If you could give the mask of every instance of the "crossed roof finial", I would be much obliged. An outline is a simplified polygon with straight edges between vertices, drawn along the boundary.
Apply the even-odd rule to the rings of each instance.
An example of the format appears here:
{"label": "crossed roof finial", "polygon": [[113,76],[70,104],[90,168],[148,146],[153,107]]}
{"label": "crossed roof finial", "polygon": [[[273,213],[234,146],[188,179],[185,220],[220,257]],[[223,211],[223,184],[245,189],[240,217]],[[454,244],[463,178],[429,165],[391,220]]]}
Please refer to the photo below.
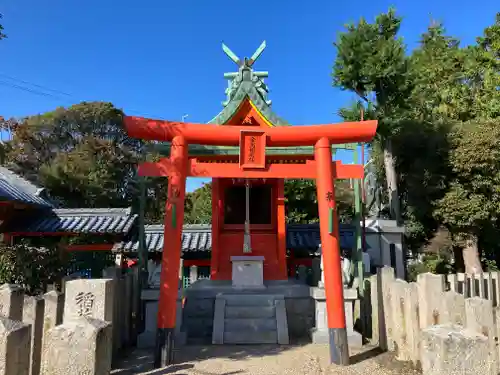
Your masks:
{"label": "crossed roof finial", "polygon": [[226,55],[236,64],[240,67],[245,66],[250,68],[260,56],[265,49],[266,47],[266,41],[263,41],[261,44],[254,53],[250,59],[246,58],[242,60],[223,43],[222,44],[222,48]]}

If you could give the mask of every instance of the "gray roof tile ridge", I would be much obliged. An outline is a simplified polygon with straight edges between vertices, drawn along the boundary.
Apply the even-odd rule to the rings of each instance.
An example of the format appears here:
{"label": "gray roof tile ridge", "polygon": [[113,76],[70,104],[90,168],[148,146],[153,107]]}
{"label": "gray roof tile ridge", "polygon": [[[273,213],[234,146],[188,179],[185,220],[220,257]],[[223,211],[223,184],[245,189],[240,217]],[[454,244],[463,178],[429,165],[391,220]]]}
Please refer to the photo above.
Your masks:
{"label": "gray roof tile ridge", "polygon": [[[70,208],[54,209],[53,211],[56,215],[61,216],[94,216],[98,215],[103,216],[128,216],[132,215],[132,211],[131,206],[127,208]],[[137,216],[136,214],[132,216]]]}

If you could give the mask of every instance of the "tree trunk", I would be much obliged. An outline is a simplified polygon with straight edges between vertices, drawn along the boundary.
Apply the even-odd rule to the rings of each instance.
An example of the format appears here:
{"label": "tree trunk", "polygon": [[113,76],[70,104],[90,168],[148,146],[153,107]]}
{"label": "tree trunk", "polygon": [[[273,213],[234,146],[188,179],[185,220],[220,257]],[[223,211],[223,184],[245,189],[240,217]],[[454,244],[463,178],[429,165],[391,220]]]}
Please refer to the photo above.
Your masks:
{"label": "tree trunk", "polygon": [[469,274],[475,274],[482,273],[482,268],[479,257],[478,240],[477,236],[472,234],[467,237],[465,241],[465,245],[463,249],[463,256],[465,267],[465,272]]}
{"label": "tree trunk", "polygon": [[384,156],[384,163],[386,179],[387,191],[388,195],[391,218],[395,219],[398,223],[401,223],[400,201],[399,199],[397,183],[397,173],[395,167],[395,162],[392,149],[392,143],[390,139],[385,139],[383,148]]}

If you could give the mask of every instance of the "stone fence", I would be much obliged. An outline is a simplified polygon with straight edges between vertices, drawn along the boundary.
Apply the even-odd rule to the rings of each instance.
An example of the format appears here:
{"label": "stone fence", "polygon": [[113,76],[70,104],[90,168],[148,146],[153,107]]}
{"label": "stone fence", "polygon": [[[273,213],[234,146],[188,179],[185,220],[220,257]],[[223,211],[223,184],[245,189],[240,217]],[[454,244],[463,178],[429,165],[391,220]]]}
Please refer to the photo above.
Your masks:
{"label": "stone fence", "polygon": [[498,274],[487,273],[480,275],[436,275],[427,273],[418,275],[417,282],[409,283],[403,280],[395,278],[393,269],[389,267],[378,268],[378,273],[366,280],[366,289],[370,320],[367,322],[372,342],[379,345],[382,349],[395,352],[397,359],[403,361],[411,361],[422,369],[423,375],[485,374],[496,375],[500,372],[500,350],[498,343],[500,332],[500,307],[498,307]]}
{"label": "stone fence", "polygon": [[105,271],[103,279],[82,279],[66,281],[64,285],[65,294],[54,290],[39,296],[26,296],[20,286],[5,284],[0,287],[0,375],[42,375],[65,374],[106,375],[110,373],[112,361],[116,356],[120,348],[134,344],[137,338],[138,296],[138,272],[132,272],[122,275],[120,269],[110,268]]}

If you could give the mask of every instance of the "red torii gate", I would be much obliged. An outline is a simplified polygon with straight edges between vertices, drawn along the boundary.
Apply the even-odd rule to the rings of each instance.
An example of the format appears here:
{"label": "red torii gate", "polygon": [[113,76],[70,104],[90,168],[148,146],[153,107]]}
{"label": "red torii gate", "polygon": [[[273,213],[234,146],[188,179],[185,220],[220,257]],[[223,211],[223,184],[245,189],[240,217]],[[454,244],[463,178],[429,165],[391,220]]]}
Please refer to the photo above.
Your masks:
{"label": "red torii gate", "polygon": [[[262,128],[253,126],[236,126],[197,124],[155,120],[126,116],[123,121],[129,137],[150,140],[172,142],[170,159],[165,158],[155,163],[146,162],[139,165],[139,176],[169,176],[167,200],[165,214],[165,234],[160,283],[160,293],[158,309],[158,326],[155,356],[155,367],[165,366],[172,363],[173,338],[176,319],[176,302],[178,291],[178,272],[180,263],[186,177],[281,178],[301,178],[316,179],[324,273],[328,323],[330,339],[330,354],[332,363],[347,365],[349,360],[345,319],[338,226],[335,199],[334,178],[363,178],[363,165],[344,165],[332,160],[331,144],[369,142],[375,136],[378,121],[366,121],[324,125]],[[188,144],[240,146],[239,164],[213,163],[201,162],[188,155]],[[273,164],[266,160],[265,146],[285,147],[290,146],[309,146],[314,146],[314,160],[309,160],[304,164]]]}

